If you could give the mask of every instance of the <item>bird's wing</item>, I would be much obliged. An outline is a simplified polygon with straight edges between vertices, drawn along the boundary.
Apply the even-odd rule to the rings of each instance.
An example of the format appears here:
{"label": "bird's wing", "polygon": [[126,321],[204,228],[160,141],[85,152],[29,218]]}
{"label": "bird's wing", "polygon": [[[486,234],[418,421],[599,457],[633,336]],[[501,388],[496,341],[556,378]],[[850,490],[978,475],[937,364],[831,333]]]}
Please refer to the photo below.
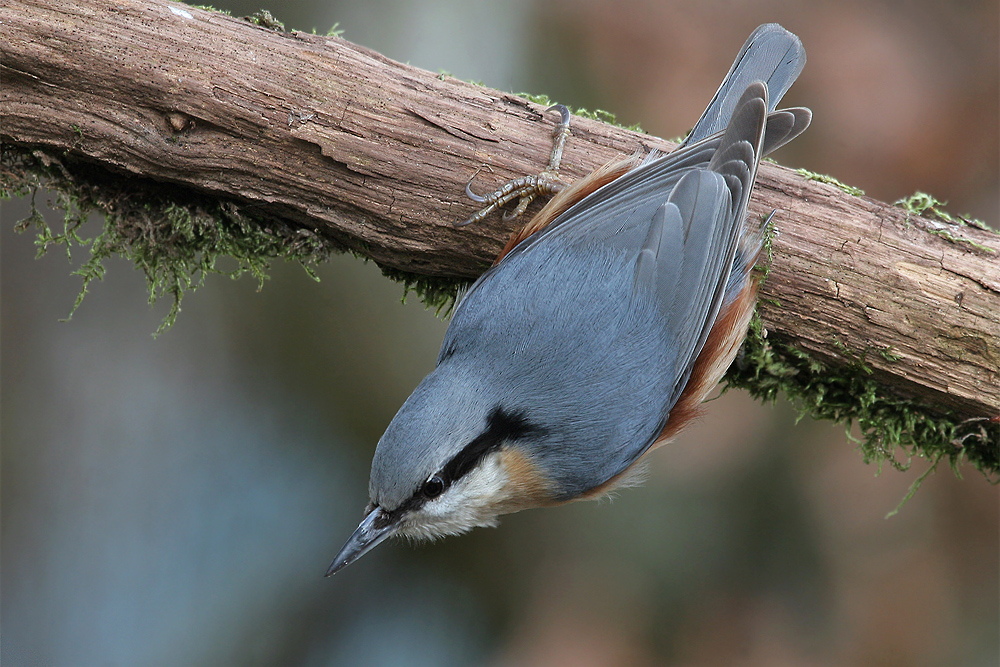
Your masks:
{"label": "bird's wing", "polygon": [[[768,120],[761,156],[766,156],[801,134],[810,125],[811,113],[808,109],[796,108],[774,111],[776,105],[801,72],[806,61],[805,51],[798,37],[777,24],[765,24],[758,27],[748,38],[715,95],[690,134],[667,159],[655,161],[656,165],[634,179],[650,178],[656,170],[680,178],[685,167],[693,167],[706,162],[717,149],[742,93],[754,81],[764,82],[768,90]],[[540,230],[547,229],[571,207],[603,185],[612,177],[632,170],[636,163],[632,157],[614,164],[606,165],[560,193],[524,227],[513,234],[507,245],[497,258],[497,262]],[[620,190],[628,188],[635,182],[619,178],[613,186]],[[672,185],[661,180],[660,187]]]}
{"label": "bird's wing", "polygon": [[540,244],[567,248],[596,246],[614,250],[634,264],[633,298],[653,298],[659,309],[666,339],[675,342],[678,359],[675,390],[667,404],[668,409],[681,389],[717,315],[742,231],[747,203],[761,152],[767,113],[767,88],[758,81],[746,87],[725,133],[646,163],[589,195],[560,215],[547,227],[519,244],[473,285],[465,299],[506,264]]}
{"label": "bird's wing", "polygon": [[[511,251],[533,235],[545,229],[571,207],[600,188],[608,185],[644,163],[637,155],[606,164],[559,193],[529,222],[513,233],[507,244],[494,263],[498,263]],[[760,154],[764,157],[797,137],[809,126],[812,116],[811,110],[804,108],[791,108],[771,112],[768,116],[764,139]],[[672,160],[660,165],[660,169],[666,170],[675,169],[677,174],[683,173],[681,169],[705,164],[717,148],[723,135],[721,131],[697,144],[670,153]]]}
{"label": "bird's wing", "polygon": [[[736,107],[728,127],[710,161],[706,167],[685,171],[655,215],[646,240],[636,260],[636,286],[639,290],[652,288],[661,306],[668,340],[674,341],[681,363],[669,406],[683,389],[693,364],[713,327],[723,299],[739,241],[745,229],[744,219],[761,152],[767,114],[767,87],[759,81],[747,86]],[[664,243],[669,240],[676,241],[679,235],[684,240],[680,246]],[[668,229],[680,222],[680,229]]]}

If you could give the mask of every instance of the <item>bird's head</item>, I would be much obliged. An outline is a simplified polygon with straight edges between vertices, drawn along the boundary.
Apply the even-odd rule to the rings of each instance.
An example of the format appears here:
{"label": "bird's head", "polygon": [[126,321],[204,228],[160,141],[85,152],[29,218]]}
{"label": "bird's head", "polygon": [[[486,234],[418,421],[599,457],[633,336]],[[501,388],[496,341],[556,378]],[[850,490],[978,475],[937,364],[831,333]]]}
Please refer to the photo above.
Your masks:
{"label": "bird's head", "polygon": [[376,448],[369,486],[370,501],[364,519],[331,564],[327,576],[344,567],[393,535],[420,540],[459,534],[480,526],[496,526],[499,515],[553,503],[554,487],[534,454],[548,436],[547,429],[531,421],[524,410],[503,405],[501,400],[440,367],[420,384],[391,422]]}

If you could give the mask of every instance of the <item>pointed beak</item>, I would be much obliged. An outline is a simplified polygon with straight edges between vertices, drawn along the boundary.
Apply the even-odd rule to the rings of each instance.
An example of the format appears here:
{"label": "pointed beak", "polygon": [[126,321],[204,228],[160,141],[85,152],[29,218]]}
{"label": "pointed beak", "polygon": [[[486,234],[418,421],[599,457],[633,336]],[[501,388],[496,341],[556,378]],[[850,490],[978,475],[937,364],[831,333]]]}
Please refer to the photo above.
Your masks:
{"label": "pointed beak", "polygon": [[332,562],[325,575],[328,577],[350,564],[378,545],[397,531],[399,526],[398,519],[392,518],[383,512],[381,508],[375,507],[365,518],[351,536]]}

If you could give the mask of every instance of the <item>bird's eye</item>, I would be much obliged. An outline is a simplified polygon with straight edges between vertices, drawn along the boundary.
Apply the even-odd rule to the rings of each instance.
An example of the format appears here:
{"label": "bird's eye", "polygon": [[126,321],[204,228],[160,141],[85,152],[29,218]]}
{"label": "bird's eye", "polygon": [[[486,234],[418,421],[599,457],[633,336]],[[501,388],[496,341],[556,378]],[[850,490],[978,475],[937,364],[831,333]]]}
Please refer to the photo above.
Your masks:
{"label": "bird's eye", "polygon": [[439,475],[433,475],[426,481],[421,489],[422,494],[429,499],[437,498],[444,490],[444,481]]}

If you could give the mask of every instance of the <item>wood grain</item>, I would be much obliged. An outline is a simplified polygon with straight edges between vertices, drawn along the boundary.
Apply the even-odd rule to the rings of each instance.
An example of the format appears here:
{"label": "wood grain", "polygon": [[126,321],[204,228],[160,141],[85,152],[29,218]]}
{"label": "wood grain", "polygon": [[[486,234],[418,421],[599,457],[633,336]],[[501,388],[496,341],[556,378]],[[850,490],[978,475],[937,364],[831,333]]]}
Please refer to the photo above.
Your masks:
{"label": "wood grain", "polygon": [[[497,217],[460,230],[452,225],[476,209],[462,194],[466,181],[484,164],[476,185],[481,191],[545,166],[555,117],[540,106],[512,95],[409,67],[336,37],[276,32],[225,15],[172,3],[129,0],[36,1],[6,2],[0,9],[2,141],[21,148],[37,148],[200,193],[235,200],[371,257],[380,264],[420,275],[471,278],[486,269],[514,228]],[[806,179],[778,165],[764,163],[750,207],[755,214],[777,210],[772,269],[762,291],[761,317],[770,335],[794,345],[836,368],[862,355],[888,393],[961,418],[992,417],[1000,411],[1000,237],[990,232],[921,218],[892,206]],[[575,116],[563,163],[563,177],[572,181],[611,159],[653,148],[670,150],[670,142]]]}

